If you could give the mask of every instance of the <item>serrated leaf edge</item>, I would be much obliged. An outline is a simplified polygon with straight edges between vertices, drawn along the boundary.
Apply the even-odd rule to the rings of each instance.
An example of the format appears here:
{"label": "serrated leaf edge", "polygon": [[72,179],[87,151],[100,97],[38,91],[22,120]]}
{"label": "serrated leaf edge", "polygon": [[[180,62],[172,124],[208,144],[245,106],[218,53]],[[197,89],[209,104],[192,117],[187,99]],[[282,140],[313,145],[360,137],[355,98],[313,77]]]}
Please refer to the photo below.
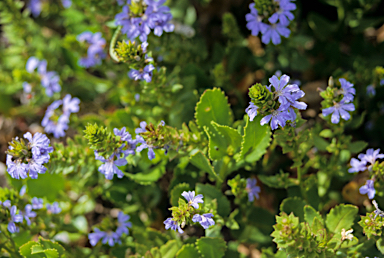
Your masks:
{"label": "serrated leaf edge", "polygon": [[[203,258],[204,257],[205,257],[201,250],[199,249],[199,245],[198,245],[201,240],[204,239],[215,239],[222,240],[223,245],[222,245],[220,243],[218,248],[223,250],[223,256],[225,255],[225,251],[227,248],[227,246],[225,240],[221,239],[222,238],[210,237],[202,237],[197,240],[196,241],[196,248]],[[217,257],[219,258],[223,257],[221,255],[221,257]],[[221,245],[221,247],[221,248],[220,247],[220,245]]]}

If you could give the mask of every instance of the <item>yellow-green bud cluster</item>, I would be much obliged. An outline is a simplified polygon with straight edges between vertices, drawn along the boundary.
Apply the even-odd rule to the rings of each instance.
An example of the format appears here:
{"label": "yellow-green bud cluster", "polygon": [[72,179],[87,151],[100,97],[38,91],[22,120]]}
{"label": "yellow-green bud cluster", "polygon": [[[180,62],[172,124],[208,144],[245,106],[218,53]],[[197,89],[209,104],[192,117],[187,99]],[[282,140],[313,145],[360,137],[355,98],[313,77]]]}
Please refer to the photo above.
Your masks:
{"label": "yellow-green bud cluster", "polygon": [[141,44],[137,45],[134,41],[128,41],[128,43],[124,41],[122,41],[117,43],[117,48],[116,46],[115,50],[120,61],[123,62],[127,63],[131,68],[135,69],[139,69],[145,66],[146,64],[146,53],[144,52]]}
{"label": "yellow-green bud cluster", "polygon": [[252,102],[258,107],[260,112],[269,111],[267,110],[275,109],[275,108],[277,104],[273,99],[273,94],[263,85],[259,83],[258,83],[254,85],[249,89],[249,98],[250,96]]}
{"label": "yellow-green bud cluster", "polygon": [[259,15],[263,15],[267,17],[268,17],[273,14],[276,10],[276,5],[273,3],[276,1],[270,0],[255,0],[255,7],[258,11]]}

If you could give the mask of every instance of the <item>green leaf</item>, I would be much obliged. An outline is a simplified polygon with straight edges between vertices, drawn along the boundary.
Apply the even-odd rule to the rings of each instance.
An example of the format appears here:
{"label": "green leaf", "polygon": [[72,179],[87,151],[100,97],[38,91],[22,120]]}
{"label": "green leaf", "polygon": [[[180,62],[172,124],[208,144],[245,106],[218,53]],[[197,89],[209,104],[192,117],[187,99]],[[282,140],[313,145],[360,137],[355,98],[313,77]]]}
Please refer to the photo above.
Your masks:
{"label": "green leaf", "polygon": [[303,188],[304,190],[303,194],[310,205],[316,208],[318,208],[318,207],[320,203],[320,199],[318,191],[317,175],[312,175],[306,179],[303,184]]}
{"label": "green leaf", "polygon": [[208,155],[209,153],[209,158],[212,160],[219,160],[223,158],[227,153],[227,146],[225,142],[225,138],[216,131],[211,131],[208,127],[204,126],[204,130],[207,135],[209,140],[209,145],[208,143],[209,148]]}
{"label": "green leaf", "polygon": [[216,177],[221,183],[222,181],[222,180],[216,173],[210,162],[206,156],[199,150],[200,151],[198,151],[190,157],[190,161],[193,165],[202,170],[206,172],[213,177]]}
{"label": "green leaf", "polygon": [[189,185],[190,184],[184,183],[180,183],[173,188],[170,193],[170,201],[172,206],[176,206],[178,205],[178,201],[181,196],[182,192],[187,191],[191,189]]}
{"label": "green leaf", "polygon": [[329,145],[329,143],[327,141],[320,137],[315,135],[313,135],[313,141],[316,148],[321,151],[325,151],[326,149]]}
{"label": "green leaf", "polygon": [[59,243],[53,241],[47,240],[43,238],[40,235],[39,240],[39,244],[45,248],[43,249],[56,249],[58,252],[60,257],[61,256],[64,254],[65,250]]}
{"label": "green leaf", "polygon": [[348,145],[348,150],[353,154],[359,153],[363,150],[368,146],[368,143],[363,141],[355,141],[357,142],[353,142]]}
{"label": "green leaf", "polygon": [[32,249],[31,251],[32,246],[36,245],[36,242],[32,241],[30,241],[26,243],[19,248],[19,253],[23,256],[27,257],[31,255]]}
{"label": "green leaf", "polygon": [[31,254],[35,254],[42,253],[44,252],[44,248],[40,245],[38,244],[34,244],[36,245],[32,246],[31,250]]}
{"label": "green leaf", "polygon": [[304,208],[304,218],[307,223],[312,227],[313,222],[315,217],[321,221],[322,221],[322,218],[318,211],[317,211],[312,207],[308,205],[305,205]]}
{"label": "green leaf", "polygon": [[45,254],[47,258],[58,258],[59,256],[59,254],[57,250],[55,249],[46,249],[45,251],[44,249],[44,254]]}
{"label": "green leaf", "polygon": [[249,117],[247,115],[247,120],[246,125],[244,128],[244,134],[242,138],[240,157],[236,160],[238,161],[245,158],[245,161],[250,163],[255,162],[260,159],[265,152],[267,148],[270,144],[271,138],[271,134],[270,129],[268,125],[261,126],[260,124],[261,116],[257,116],[253,122],[249,121]]}
{"label": "green leaf", "polygon": [[194,245],[195,244],[185,244],[187,245],[183,245],[183,246],[178,252],[176,255],[176,258],[198,258],[199,256],[199,254],[197,250]]}
{"label": "green leaf", "polygon": [[358,207],[351,205],[341,204],[331,209],[331,211],[327,214],[326,221],[326,225],[329,231],[335,233],[340,233],[343,228],[346,230],[350,229],[352,227],[353,223],[358,211]]}
{"label": "green leaf", "polygon": [[[252,225],[256,226],[262,233],[266,235],[270,235],[273,230],[273,226],[275,223],[275,218],[273,214],[264,208],[253,206],[252,207],[248,209],[246,214],[247,222]],[[255,217],[259,218],[256,221]]]}
{"label": "green leaf", "polygon": [[384,254],[384,239],[382,238],[378,239],[376,242],[376,246],[379,251],[383,254]]}
{"label": "green leaf", "polygon": [[64,191],[64,179],[62,175],[63,174],[54,174],[46,173],[39,175],[39,176],[38,180],[28,180],[27,182],[28,192],[31,196],[38,197],[45,197],[51,202],[55,201],[59,195],[59,194],[63,189]]}
{"label": "green leaf", "polygon": [[152,183],[157,181],[159,179],[164,175],[166,171],[165,168],[165,163],[167,162],[161,162],[161,163],[157,165],[153,168],[149,169],[145,172],[141,172],[133,174],[131,173],[125,172],[124,174],[128,177],[133,180],[137,183],[143,185],[148,185]]}
{"label": "green leaf", "polygon": [[280,170],[280,174],[272,175],[274,176],[259,175],[258,178],[264,184],[272,188],[285,188],[285,189],[292,186],[298,185],[298,183],[297,179],[291,178],[289,178],[289,173],[285,173],[281,171]]}
{"label": "green leaf", "polygon": [[306,204],[301,198],[297,197],[290,197],[283,200],[280,206],[280,211],[282,211],[286,213],[286,214],[290,214],[292,212],[297,217],[299,217],[300,221],[300,222],[304,222],[304,212],[303,210]]}
{"label": "green leaf", "polygon": [[169,240],[166,244],[160,247],[160,251],[162,258],[171,258],[175,257],[176,254],[179,250],[181,246],[179,244],[176,240]]}
{"label": "green leaf", "polygon": [[239,132],[235,129],[228,126],[223,125],[219,125],[219,124],[213,121],[211,121],[211,123],[215,128],[218,133],[223,136],[226,142],[228,147],[230,146],[233,148],[233,152],[234,151],[241,147],[241,143],[242,137]]}
{"label": "green leaf", "polygon": [[215,130],[214,126],[210,122],[213,121],[221,125],[228,125],[228,126],[232,124],[233,116],[226,97],[224,93],[219,88],[215,88],[211,90],[206,90],[201,96],[200,100],[197,104],[195,110],[195,116],[196,122],[200,128],[204,129],[204,126],[208,127],[211,131]]}
{"label": "green leaf", "polygon": [[218,200],[217,201],[217,206],[218,204],[217,210],[218,214],[223,217],[227,217],[230,213],[231,209],[230,207],[230,203],[227,198],[223,195],[223,193],[214,187],[214,186],[206,184],[202,184],[198,183],[196,186],[196,190],[197,194],[203,194],[205,203],[209,203],[214,199]]}
{"label": "green leaf", "polygon": [[226,242],[221,238],[202,237],[196,241],[196,246],[199,252],[203,258],[220,258],[224,256],[226,248]]}

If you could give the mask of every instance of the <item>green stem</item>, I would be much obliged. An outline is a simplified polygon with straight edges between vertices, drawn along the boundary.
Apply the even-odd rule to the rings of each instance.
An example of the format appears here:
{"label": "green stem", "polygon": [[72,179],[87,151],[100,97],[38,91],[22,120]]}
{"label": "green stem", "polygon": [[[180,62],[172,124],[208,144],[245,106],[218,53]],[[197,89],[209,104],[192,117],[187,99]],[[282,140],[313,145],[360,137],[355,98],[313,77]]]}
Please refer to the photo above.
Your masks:
{"label": "green stem", "polygon": [[119,35],[121,31],[122,27],[123,26],[118,26],[115,32],[114,33],[110,43],[109,52],[110,55],[112,59],[116,61],[116,62],[120,62],[120,61],[116,53],[115,48],[116,42]]}

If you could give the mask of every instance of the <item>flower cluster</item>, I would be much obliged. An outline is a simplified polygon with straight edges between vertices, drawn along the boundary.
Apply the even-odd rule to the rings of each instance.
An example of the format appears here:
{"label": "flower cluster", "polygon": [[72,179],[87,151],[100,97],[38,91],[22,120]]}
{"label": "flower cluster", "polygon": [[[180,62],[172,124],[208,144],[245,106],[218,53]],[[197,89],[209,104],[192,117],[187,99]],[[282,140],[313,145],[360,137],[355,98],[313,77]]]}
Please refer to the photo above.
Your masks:
{"label": "flower cluster", "polygon": [[[362,153],[358,155],[358,159],[354,158],[352,158],[350,162],[351,168],[347,171],[350,173],[356,173],[362,171],[360,172],[367,170],[370,172],[376,172],[377,168],[375,166],[377,162],[375,161],[378,159],[382,159],[384,158],[384,154],[380,154],[380,149],[375,150],[373,149],[368,149],[365,155]],[[359,190],[361,194],[368,194],[369,199],[373,199],[375,195],[376,192],[374,187],[375,177],[374,175],[373,178],[369,180],[367,180],[365,185],[360,188]]]}
{"label": "flower cluster", "polygon": [[110,231],[101,231],[100,229],[96,228],[94,229],[94,233],[89,233],[88,236],[91,246],[95,246],[101,239],[103,244],[107,244],[107,242],[109,246],[114,246],[116,242],[117,243],[121,243],[120,237],[121,238],[123,234],[129,235],[129,229],[127,229],[132,227],[132,223],[130,221],[129,223],[130,216],[125,214],[124,213],[120,211],[117,218],[117,229],[114,231],[108,230]]}
{"label": "flower cluster", "polygon": [[[182,227],[184,227],[185,223],[190,220],[195,223],[199,223],[204,229],[208,229],[211,226],[216,224],[213,219],[213,214],[211,213],[199,214],[200,210],[199,209],[199,203],[204,203],[203,199],[203,195],[199,194],[200,195],[195,196],[195,191],[187,191],[189,192],[183,191],[182,196],[187,200],[186,204],[182,199],[181,203],[179,200],[179,207],[173,207],[169,209],[173,211],[172,213],[172,217],[168,218],[164,221],[165,227],[168,231],[169,228],[180,233],[183,233]],[[191,215],[193,215],[191,220],[190,218]]]}
{"label": "flower cluster", "polygon": [[288,84],[290,77],[286,75],[282,75],[279,79],[275,74],[268,80],[271,84],[268,86],[264,86],[260,84],[256,84],[250,88],[249,93],[251,100],[250,105],[247,107],[246,112],[250,118],[251,122],[259,112],[265,116],[261,119],[260,124],[263,125],[269,122],[272,130],[278,129],[279,124],[282,128],[285,126],[287,121],[289,121],[293,124],[296,118],[296,114],[294,108],[301,110],[305,110],[307,107],[307,103],[296,101],[306,94],[295,84]]}
{"label": "flower cluster", "polygon": [[[80,100],[77,98],[72,98],[70,94],[68,94],[61,100],[57,100],[52,103],[47,109],[44,117],[41,124],[44,128],[45,132],[49,133],[53,133],[54,137],[56,138],[65,137],[65,132],[68,128],[69,118],[71,113],[75,113],[79,111],[79,106]],[[57,110],[62,105],[62,111]]]}
{"label": "flower cluster", "polygon": [[328,101],[332,101],[333,105],[329,107],[322,110],[323,117],[332,114],[331,119],[332,124],[338,124],[340,121],[340,117],[346,120],[350,120],[350,114],[346,111],[354,111],[355,107],[353,103],[351,103],[353,100],[356,92],[353,87],[354,85],[343,78],[340,78],[339,81],[341,85],[340,89],[333,88],[333,83],[332,81],[330,87],[325,91],[320,94]]}
{"label": "flower cluster", "polygon": [[261,6],[257,6],[256,3],[251,3],[249,6],[251,12],[246,15],[247,27],[251,32],[252,35],[257,36],[260,32],[262,35],[262,42],[266,44],[272,41],[273,45],[277,45],[281,43],[281,36],[288,38],[290,34],[290,31],[287,27],[294,18],[294,14],[290,13],[296,9],[296,5],[289,0],[276,0],[271,2],[271,6],[268,8],[262,8]]}
{"label": "flower cluster", "polygon": [[[59,92],[61,91],[61,87],[59,83],[60,79],[56,72],[52,71],[47,71],[47,61],[45,60],[41,60],[41,61],[35,57],[30,57],[27,62],[26,64],[26,68],[27,72],[32,73],[34,73],[37,68],[38,77],[39,75],[41,85],[45,88],[45,93],[46,91],[47,96],[52,96],[55,92]],[[33,86],[33,85],[27,82],[23,82],[23,88],[25,93],[31,93]]]}
{"label": "flower cluster", "polygon": [[88,47],[87,51],[87,55],[86,57],[82,57],[79,61],[79,65],[83,67],[87,68],[101,64],[101,60],[105,58],[106,56],[104,49],[106,42],[106,41],[102,36],[101,32],[94,33],[87,31],[82,33],[77,36],[77,40],[82,43],[84,42],[86,43]]}
{"label": "flower cluster", "polygon": [[[27,5],[27,7],[30,11],[34,17],[36,17],[40,15],[42,9],[42,5],[41,0],[30,0]],[[61,0],[61,2],[64,8],[67,8],[71,7],[72,3],[72,0]]]}
{"label": "flower cluster", "polygon": [[46,204],[46,207],[47,211],[51,213],[52,214],[59,214],[62,210],[59,206],[58,202],[55,202],[51,204]]}
{"label": "flower cluster", "polygon": [[174,26],[171,22],[172,16],[169,8],[163,5],[166,0],[142,0],[136,1],[127,0],[125,4],[124,1],[119,1],[119,4],[124,4],[122,11],[115,16],[116,24],[122,26],[122,32],[125,33],[130,40],[135,40],[138,36],[141,42],[145,42],[152,29],[157,37],[163,35],[163,31],[167,32],[171,32],[174,30]]}
{"label": "flower cluster", "polygon": [[[144,55],[145,53],[145,57],[143,59],[139,57],[138,60],[141,64],[140,67],[135,67],[138,69],[136,69],[132,67],[130,71],[129,70],[128,75],[131,79],[138,80],[144,80],[147,82],[151,82],[152,78],[152,73],[155,68],[153,64],[154,61],[152,57],[148,56],[147,51],[147,49],[148,43],[145,42],[141,44],[141,50]],[[137,58],[136,55],[135,58]]]}
{"label": "flower cluster", "polygon": [[115,173],[119,179],[124,176],[123,172],[116,166],[123,166],[127,164],[126,156],[130,155],[134,155],[135,151],[136,145],[138,141],[137,139],[132,139],[131,135],[127,132],[125,126],[120,130],[114,127],[114,135],[120,137],[120,142],[124,143],[118,148],[107,158],[100,155],[97,150],[94,151],[96,159],[105,162],[97,169],[103,174],[104,174],[106,179],[112,180]]}
{"label": "flower cluster", "polygon": [[24,179],[28,177],[28,171],[29,175],[32,179],[37,179],[39,174],[45,173],[47,169],[42,165],[48,162],[50,158],[49,153],[53,152],[53,148],[49,146],[50,141],[46,135],[40,133],[36,133],[33,137],[31,133],[27,132],[23,137],[28,140],[28,144],[22,139],[17,138],[12,141],[7,152],[7,170],[11,177],[17,179]]}

